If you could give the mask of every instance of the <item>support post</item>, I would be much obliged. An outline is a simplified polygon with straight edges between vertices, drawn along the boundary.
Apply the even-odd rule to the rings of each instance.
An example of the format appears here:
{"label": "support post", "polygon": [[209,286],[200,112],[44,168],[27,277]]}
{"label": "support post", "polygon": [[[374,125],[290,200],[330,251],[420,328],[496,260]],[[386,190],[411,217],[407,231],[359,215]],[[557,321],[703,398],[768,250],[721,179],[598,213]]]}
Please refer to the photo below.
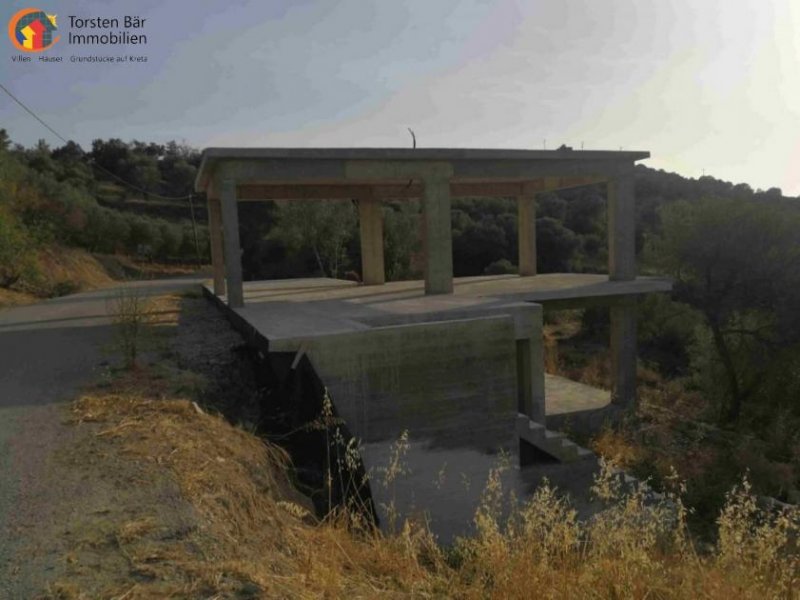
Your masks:
{"label": "support post", "polygon": [[365,285],[377,285],[385,283],[383,224],[382,203],[380,199],[372,198],[362,198],[358,200],[362,271],[362,280]]}
{"label": "support post", "polygon": [[525,415],[530,419],[542,425],[546,424],[545,383],[543,329],[543,306],[530,303],[520,303],[512,313],[515,320],[515,332],[518,412]]}
{"label": "support post", "polygon": [[225,294],[225,273],[222,228],[222,220],[220,202],[219,198],[208,196],[209,229],[210,245],[213,273],[213,288],[215,296],[221,296]]}
{"label": "support post", "polygon": [[423,177],[424,187],[422,220],[423,224],[423,243],[425,262],[425,291],[426,295],[441,294],[449,294],[453,292],[453,267],[451,221],[451,202],[449,177],[437,173],[433,173]]}
{"label": "support post", "polygon": [[517,197],[518,207],[518,263],[520,276],[532,276],[537,274],[536,233],[536,207],[534,194]]}
{"label": "support post", "polygon": [[632,168],[626,168],[613,176],[608,183],[608,199],[607,203],[608,221],[608,241],[609,279],[621,281],[632,280],[636,278],[635,237],[635,212],[634,177]]}
{"label": "support post", "polygon": [[222,181],[220,198],[224,235],[224,252],[227,282],[227,293],[228,305],[232,308],[239,308],[244,306],[243,286],[237,202],[235,181],[231,179],[226,179]]}
{"label": "support post", "polygon": [[611,398],[613,404],[625,409],[633,409],[636,403],[637,363],[636,302],[635,296],[623,298],[610,306],[610,341],[612,380],[612,391]]}
{"label": "support post", "polygon": [[539,424],[546,425],[545,388],[544,368],[542,346],[542,339],[527,338],[516,341],[517,372],[518,386],[518,411]]}

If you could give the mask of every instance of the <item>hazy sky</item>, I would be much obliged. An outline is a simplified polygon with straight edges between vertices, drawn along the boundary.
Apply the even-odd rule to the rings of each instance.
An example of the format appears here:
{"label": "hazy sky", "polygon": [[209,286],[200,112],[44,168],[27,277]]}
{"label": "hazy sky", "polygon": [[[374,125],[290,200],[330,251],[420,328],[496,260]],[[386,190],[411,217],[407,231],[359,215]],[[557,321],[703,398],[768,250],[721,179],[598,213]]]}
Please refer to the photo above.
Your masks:
{"label": "hazy sky", "polygon": [[[96,137],[164,141],[175,138],[197,146],[410,146],[409,126],[416,131],[419,146],[543,148],[567,144],[576,148],[650,150],[653,157],[644,164],[696,177],[702,173],[762,188],[781,187],[786,195],[800,195],[800,0],[666,0],[392,1],[78,0],[15,0],[4,3],[3,24],[18,9],[32,6],[57,14],[62,40],[48,55],[122,54],[124,48],[67,46],[68,16],[145,16],[148,45],[127,48],[129,54],[147,54],[147,64],[108,65],[11,63],[15,51],[4,35],[0,57],[0,80],[58,131],[88,147]],[[0,123],[16,141],[29,145],[40,138],[57,141],[6,97],[0,95]]]}

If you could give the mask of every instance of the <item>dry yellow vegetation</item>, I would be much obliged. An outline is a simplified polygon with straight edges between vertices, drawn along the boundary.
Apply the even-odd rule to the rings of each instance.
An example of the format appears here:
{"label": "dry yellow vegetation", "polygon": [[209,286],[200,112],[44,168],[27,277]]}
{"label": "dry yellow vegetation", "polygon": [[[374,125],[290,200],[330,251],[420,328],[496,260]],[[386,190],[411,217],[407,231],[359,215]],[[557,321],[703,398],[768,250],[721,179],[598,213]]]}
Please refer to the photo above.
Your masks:
{"label": "dry yellow vegetation", "polygon": [[[100,545],[106,558],[91,569],[83,567],[86,549],[79,544],[69,553],[66,575],[49,590],[52,598],[187,598],[200,597],[306,598],[439,597],[476,598],[797,598],[800,573],[796,544],[800,515],[787,511],[770,515],[760,512],[746,482],[731,493],[718,522],[719,544],[698,552],[685,529],[685,511],[678,494],[653,504],[637,493],[625,493],[609,473],[599,481],[595,492],[608,502],[608,509],[586,524],[578,521],[575,512],[550,488],[541,488],[501,522],[498,515],[505,498],[496,473],[490,474],[481,507],[475,516],[478,534],[449,548],[440,548],[426,528],[408,522],[391,536],[360,528],[343,516],[318,522],[309,511],[310,505],[290,487],[286,453],[255,436],[197,408],[186,391],[199,384],[193,374],[164,365],[136,370],[108,381],[80,398],[73,406],[74,423],[94,427],[99,455],[137,464],[140,485],[165,474],[175,482],[192,516],[181,519],[165,518],[164,511],[188,510],[155,497],[133,520],[104,525],[107,536],[75,535],[96,551]],[[169,522],[194,523],[180,532],[170,530]],[[87,531],[96,525],[90,517],[79,526]],[[115,570],[103,575],[103,565]]]}

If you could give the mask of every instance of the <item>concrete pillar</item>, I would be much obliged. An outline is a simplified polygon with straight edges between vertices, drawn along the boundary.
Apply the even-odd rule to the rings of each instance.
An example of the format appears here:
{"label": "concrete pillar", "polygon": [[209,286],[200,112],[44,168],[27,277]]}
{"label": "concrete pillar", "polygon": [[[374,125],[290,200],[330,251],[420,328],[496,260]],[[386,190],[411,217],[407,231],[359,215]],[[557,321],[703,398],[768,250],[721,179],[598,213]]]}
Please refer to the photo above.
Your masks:
{"label": "concrete pillar", "polygon": [[227,293],[228,305],[232,308],[244,307],[243,285],[241,261],[241,253],[239,233],[238,211],[235,180],[226,179],[222,181],[220,197],[224,236],[224,250],[227,284]]}
{"label": "concrete pillar", "polygon": [[545,425],[545,385],[543,331],[543,306],[531,303],[521,303],[509,307],[515,321],[515,332],[518,411],[538,423]]}
{"label": "concrete pillar", "polygon": [[435,173],[423,176],[424,192],[422,205],[423,237],[423,245],[425,261],[425,293],[429,295],[436,294],[449,294],[453,292],[453,267],[451,221],[451,202],[449,177]]}
{"label": "concrete pillar", "polygon": [[526,415],[532,420],[543,425],[546,425],[545,385],[543,351],[543,341],[541,337],[516,340],[518,399],[518,411]]}
{"label": "concrete pillar", "polygon": [[629,297],[619,300],[610,306],[610,342],[612,386],[612,403],[626,409],[633,408],[636,403],[637,362],[636,297]]}
{"label": "concrete pillar", "polygon": [[375,285],[385,283],[383,224],[382,203],[380,199],[369,199],[363,198],[358,201],[359,215],[362,270],[362,279],[364,284]]}
{"label": "concrete pillar", "polygon": [[518,254],[519,276],[532,276],[537,274],[536,235],[536,211],[535,196],[530,195],[517,197],[518,209]]}
{"label": "concrete pillar", "polygon": [[635,211],[634,178],[632,169],[627,169],[618,173],[609,180],[607,208],[608,216],[608,240],[609,280],[631,280],[636,278],[635,237]]}
{"label": "concrete pillar", "polygon": [[219,198],[208,197],[209,232],[211,256],[213,272],[213,287],[215,295],[220,296],[225,295],[225,273],[222,228],[222,220],[220,202]]}

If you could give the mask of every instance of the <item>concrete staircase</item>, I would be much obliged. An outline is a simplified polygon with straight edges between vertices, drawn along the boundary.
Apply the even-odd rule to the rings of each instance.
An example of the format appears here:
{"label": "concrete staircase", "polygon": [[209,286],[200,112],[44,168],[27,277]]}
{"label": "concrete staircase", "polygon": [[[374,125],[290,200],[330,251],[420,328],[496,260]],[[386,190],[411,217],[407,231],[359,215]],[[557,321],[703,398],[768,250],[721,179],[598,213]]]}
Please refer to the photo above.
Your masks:
{"label": "concrete staircase", "polygon": [[526,415],[518,414],[516,426],[516,430],[521,440],[531,445],[535,450],[561,462],[572,462],[585,459],[596,458],[593,452],[576,444],[565,437],[564,434],[546,429],[545,426],[529,419]]}

